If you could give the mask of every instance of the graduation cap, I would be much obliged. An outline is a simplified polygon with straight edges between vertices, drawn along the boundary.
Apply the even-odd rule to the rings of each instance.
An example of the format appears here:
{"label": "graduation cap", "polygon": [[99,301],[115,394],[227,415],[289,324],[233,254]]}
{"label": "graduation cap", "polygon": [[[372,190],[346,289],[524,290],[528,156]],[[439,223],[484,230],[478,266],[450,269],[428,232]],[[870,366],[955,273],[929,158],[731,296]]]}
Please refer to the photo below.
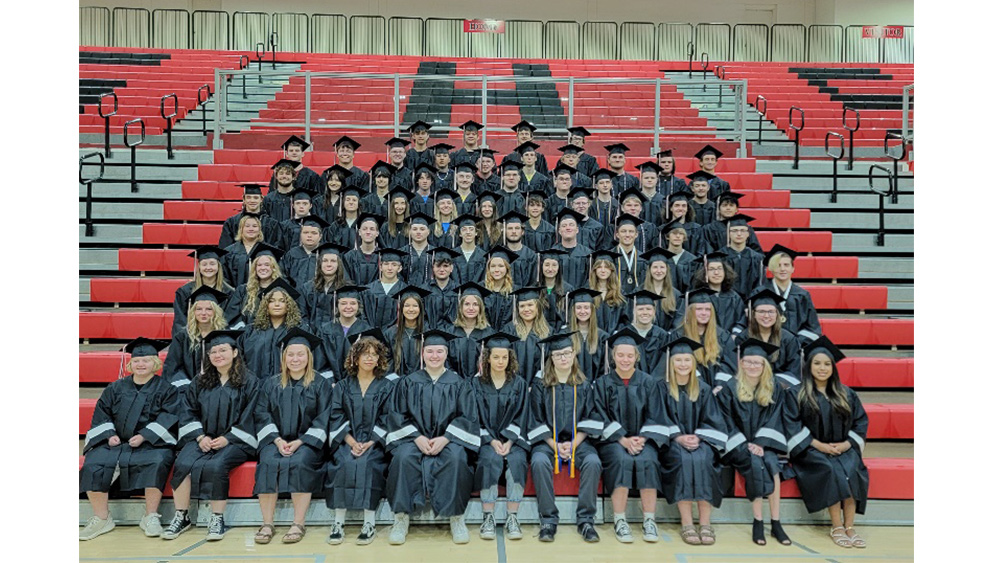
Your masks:
{"label": "graduation cap", "polygon": [[567,294],[568,303],[574,305],[578,303],[594,303],[595,298],[601,295],[600,291],[587,288],[579,288],[572,291]]}
{"label": "graduation cap", "polygon": [[525,215],[515,209],[508,212],[502,216],[499,220],[505,223],[516,223],[520,224],[528,221],[530,219]]}
{"label": "graduation cap", "polygon": [[536,189],[534,190],[530,190],[527,194],[527,198],[529,201],[532,199],[540,200],[543,205],[545,206],[548,195],[544,190]]}
{"label": "graduation cap", "polygon": [[270,255],[277,263],[281,259],[285,252],[279,248],[267,244],[263,242],[258,242],[250,252],[248,257],[251,262],[255,261],[259,256]]}
{"label": "graduation cap", "polygon": [[244,195],[262,195],[262,189],[264,186],[263,184],[255,183],[244,183],[242,184],[237,184],[237,186],[243,188],[244,192]]}
{"label": "graduation cap", "polygon": [[751,338],[737,345],[740,357],[757,356],[768,358],[779,349],[779,346],[764,342],[758,339]]}
{"label": "graduation cap", "polygon": [[376,227],[380,227],[384,220],[382,216],[375,214],[364,212],[358,216],[356,224],[359,229],[365,221],[372,221],[376,223]]}
{"label": "graduation cap", "polygon": [[412,284],[408,284],[397,293],[394,298],[401,302],[407,298],[412,297],[417,297],[422,300],[427,298],[432,293],[428,290]]}
{"label": "graduation cap", "polygon": [[[831,358],[834,364],[838,363],[846,357],[842,351],[824,335],[803,347],[802,351],[805,357],[810,357],[815,354],[822,353]],[[804,361],[803,363],[803,370],[807,369]]]}
{"label": "graduation cap", "polygon": [[479,194],[476,201],[477,209],[479,205],[485,201],[489,201],[494,204],[499,200],[501,196],[495,192],[484,188],[484,191]]}
{"label": "graduation cap", "polygon": [[523,163],[517,160],[510,158],[506,158],[501,163],[500,167],[503,172],[512,171],[519,171],[525,167]]}
{"label": "graduation cap", "polygon": [[438,246],[431,250],[432,260],[433,263],[437,263],[445,261],[453,262],[461,253],[451,248],[444,246]]}
{"label": "graduation cap", "polygon": [[660,229],[661,233],[668,234],[675,229],[680,229],[685,231],[685,234],[687,231],[685,225],[682,218],[676,218],[663,225]]}
{"label": "graduation cap", "polygon": [[564,163],[560,161],[552,170],[553,177],[558,176],[564,173],[571,176],[577,174],[577,169]]}
{"label": "graduation cap", "polygon": [[421,120],[418,120],[405,129],[410,133],[414,133],[422,131],[429,131],[432,126],[428,123]]}
{"label": "graduation cap", "polygon": [[477,170],[476,166],[470,162],[464,161],[455,165],[455,170],[456,174],[460,172],[466,172],[474,175]]}
{"label": "graduation cap", "polygon": [[650,264],[657,261],[669,263],[675,254],[663,248],[655,247],[641,254],[640,257],[646,260]]}
{"label": "graduation cap", "polygon": [[637,187],[631,187],[627,189],[620,192],[618,196],[619,202],[622,203],[627,199],[631,197],[637,198],[643,203],[648,202],[648,198]]}
{"label": "graduation cap", "polygon": [[299,327],[292,327],[288,332],[285,337],[280,340],[279,344],[282,350],[291,345],[301,344],[306,346],[311,350],[318,348],[322,343],[321,339],[309,332]]}
{"label": "graduation cap", "polygon": [[598,250],[593,252],[590,256],[591,263],[595,263],[599,260],[602,260],[610,262],[613,264],[616,262],[616,258],[621,255],[615,251],[607,250]]}
{"label": "graduation cap", "polygon": [[697,350],[703,348],[702,344],[686,337],[681,336],[669,342],[666,347],[669,355],[686,354],[693,354]]}
{"label": "graduation cap", "polygon": [[457,288],[460,298],[470,295],[474,295],[482,299],[491,292],[481,285],[473,281],[465,282]]}
{"label": "graduation cap", "polygon": [[717,158],[722,157],[724,153],[723,153],[711,145],[707,145],[697,152],[694,156],[700,160],[707,154],[714,154]]}
{"label": "graduation cap", "polygon": [[762,305],[771,305],[779,309],[781,303],[786,300],[783,297],[770,289],[766,288],[762,288],[753,293],[750,297],[751,310],[757,306]]}
{"label": "graduation cap", "polygon": [[593,176],[595,183],[600,180],[606,179],[613,180],[617,175],[616,173],[606,168],[601,168],[594,172]]}
{"label": "graduation cap", "polygon": [[362,332],[356,334],[350,335],[347,337],[352,346],[363,338],[372,338],[380,342],[388,348],[390,348],[390,344],[386,340],[382,331],[376,328],[369,328]]}
{"label": "graduation cap", "polygon": [[657,163],[653,161],[646,161],[634,167],[641,172],[654,172],[659,175],[664,169]]}
{"label": "graduation cap", "polygon": [[388,193],[389,201],[397,197],[401,197],[408,201],[413,198],[413,194],[408,188],[403,185],[397,184],[390,189]]}
{"label": "graduation cap", "polygon": [[609,337],[607,341],[608,345],[612,348],[619,345],[629,345],[638,348],[646,339],[640,335],[630,326],[628,326],[616,332]]}
{"label": "graduation cap", "polygon": [[433,154],[447,154],[456,147],[455,146],[447,143],[437,143],[429,147],[433,152]]}
{"label": "graduation cap", "polygon": [[694,198],[696,194],[686,189],[680,189],[675,191],[668,196],[668,202],[672,204],[677,201],[681,201],[682,200],[686,201]]}
{"label": "graduation cap", "polygon": [[434,193],[435,201],[445,199],[450,199],[454,200],[460,197],[460,194],[450,188],[441,188]]}
{"label": "graduation cap", "polygon": [[345,135],[336,140],[333,145],[334,149],[339,149],[340,146],[346,146],[350,147],[354,151],[361,147],[361,144],[348,136]]}
{"label": "graduation cap", "polygon": [[686,295],[686,302],[690,305],[697,304],[712,303],[711,297],[719,293],[707,287],[702,287],[689,291]]}
{"label": "graduation cap", "polygon": [[442,330],[436,329],[422,333],[421,338],[422,342],[420,347],[433,346],[447,346],[450,341],[455,338],[455,336]]}
{"label": "graduation cap", "polygon": [[240,330],[218,330],[210,332],[203,341],[207,350],[215,346],[224,344],[228,344],[235,348],[239,337],[244,333]]}
{"label": "graduation cap", "polygon": [[393,175],[393,169],[394,167],[390,164],[382,160],[379,160],[371,167],[370,172],[373,177],[379,176],[390,177],[390,179]]}
{"label": "graduation cap", "polygon": [[523,156],[526,152],[536,152],[542,146],[532,141],[528,141],[515,147],[514,151]]}
{"label": "graduation cap", "polygon": [[584,197],[589,200],[593,198],[593,195],[596,190],[595,189],[581,186],[578,186],[571,188],[568,194],[570,201],[574,200],[580,197]]}
{"label": "graduation cap", "polygon": [[303,139],[295,135],[292,135],[281,145],[282,149],[287,150],[288,146],[293,144],[297,144],[301,146],[302,150],[308,149],[311,145]]}
{"label": "graduation cap", "polygon": [[705,181],[707,182],[716,177],[716,176],[707,172],[700,170],[691,173],[685,176],[693,183],[695,181]]}
{"label": "graduation cap", "polygon": [[340,256],[342,256],[350,250],[346,247],[337,243],[331,242],[327,242],[318,246],[316,250],[318,258],[320,258],[324,255],[329,254],[334,254]]}
{"label": "graduation cap", "polygon": [[584,148],[577,145],[571,144],[567,144],[556,149],[564,154],[578,154],[586,151]]}
{"label": "graduation cap", "polygon": [[572,334],[573,333],[559,332],[539,341],[538,343],[543,346],[543,351],[545,346],[549,346],[549,351],[564,349],[573,347]]}
{"label": "graduation cap", "polygon": [[469,120],[459,126],[464,131],[478,131],[484,128],[483,125],[473,120]]}
{"label": "graduation cap", "polygon": [[491,349],[498,348],[512,350],[514,344],[520,340],[517,337],[504,332],[496,332],[491,335],[483,338],[479,340],[484,349]]}
{"label": "graduation cap", "polygon": [[346,185],[341,190],[341,195],[345,197],[349,195],[353,195],[359,199],[363,197],[365,193],[361,187],[354,185]]}
{"label": "graduation cap", "polygon": [[767,264],[776,254],[784,254],[790,257],[793,262],[799,254],[795,251],[779,244],[775,244],[765,255],[764,263]]}
{"label": "graduation cap", "polygon": [[312,193],[303,188],[296,188],[291,192],[291,197],[292,201],[299,201],[304,200],[311,201],[312,197]]}
{"label": "graduation cap", "polygon": [[719,251],[713,251],[702,256],[700,259],[704,264],[715,262],[724,263],[727,261],[728,256],[725,252]]}
{"label": "graduation cap", "polygon": [[497,245],[492,248],[487,254],[487,264],[495,257],[499,257],[505,260],[508,264],[512,264],[519,256],[517,253],[503,246]]}
{"label": "graduation cap", "polygon": [[418,211],[410,215],[409,220],[409,225],[424,225],[429,227],[437,222],[434,218],[422,212]]}
{"label": "graduation cap", "polygon": [[491,160],[495,160],[495,155],[496,151],[492,149],[484,147],[479,148],[472,152],[477,155],[477,158],[487,157],[491,159]]}
{"label": "graduation cap", "polygon": [[393,137],[388,140],[384,143],[387,147],[392,148],[404,148],[411,143],[403,138]]}
{"label": "graduation cap", "polygon": [[367,287],[355,285],[344,285],[335,291],[336,299],[346,298],[360,300],[361,298],[361,294],[368,289]]}
{"label": "graduation cap", "polygon": [[570,135],[580,136],[584,138],[592,134],[584,127],[580,126],[575,126],[567,129]]}
{"label": "graduation cap", "polygon": [[193,257],[198,261],[206,259],[214,259],[219,260],[229,252],[217,246],[207,245],[199,247],[187,255]]}
{"label": "graduation cap", "polygon": [[139,357],[158,356],[158,352],[169,346],[170,343],[162,340],[150,339],[143,337],[139,337],[126,344],[123,349],[125,353],[129,354],[134,358]]}
{"label": "graduation cap", "polygon": [[275,163],[271,168],[276,171],[282,167],[287,167],[291,168],[293,172],[298,167],[300,163],[292,160],[282,158]]}
{"label": "graduation cap", "polygon": [[664,297],[645,289],[640,289],[626,296],[633,300],[633,307],[640,305],[654,305]]}
{"label": "graduation cap", "polygon": [[719,195],[717,199],[719,204],[723,202],[731,202],[739,206],[739,201],[745,194],[729,191],[727,192],[723,192]]}
{"label": "graduation cap", "polygon": [[624,154],[631,150],[628,146],[623,143],[617,143],[603,146],[607,150],[609,154]]}
{"label": "graduation cap", "polygon": [[333,172],[339,173],[345,180],[353,175],[352,171],[344,167],[339,164],[335,164],[323,171],[323,175],[329,177]]}
{"label": "graduation cap", "polygon": [[437,171],[435,167],[425,162],[422,162],[415,167],[414,174],[414,179],[422,174],[426,174],[433,180],[435,178]]}
{"label": "graduation cap", "polygon": [[514,291],[515,298],[517,303],[540,299],[541,297],[541,293],[545,288],[538,286],[532,286],[528,287],[524,287]]}
{"label": "graduation cap", "polygon": [[544,249],[538,252],[538,256],[548,258],[559,259],[563,256],[570,254],[570,252],[566,250],[559,248],[554,247],[549,249]]}
{"label": "graduation cap", "polygon": [[624,223],[625,226],[629,224],[638,228],[639,224],[640,225],[646,222],[639,218],[627,213],[622,212],[616,219],[615,223],[616,225],[616,229],[621,227]]}
{"label": "graduation cap", "polygon": [[524,129],[526,129],[533,133],[538,128],[526,120],[522,120],[510,128],[513,132],[519,132]]}
{"label": "graduation cap", "polygon": [[461,215],[452,221],[453,223],[457,224],[460,229],[466,226],[477,226],[481,219],[469,213],[466,213]]}
{"label": "graduation cap", "polygon": [[557,220],[557,225],[561,223],[565,218],[570,217],[574,219],[578,225],[580,223],[584,220],[584,215],[581,214],[569,207],[565,207],[558,212],[556,216]]}
{"label": "graduation cap", "polygon": [[400,250],[393,248],[386,247],[378,250],[377,253],[381,263],[392,262],[402,263],[402,258],[406,253]]}
{"label": "graduation cap", "polygon": [[287,294],[291,299],[296,300],[301,296],[300,292],[295,289],[285,278],[278,278],[271,283],[267,288],[261,288],[258,295],[262,298],[267,295],[276,290],[280,290]]}
{"label": "graduation cap", "polygon": [[219,305],[223,304],[228,297],[228,295],[207,285],[203,285],[192,292],[188,299],[189,306],[198,301],[209,301]]}
{"label": "graduation cap", "polygon": [[755,220],[755,218],[751,216],[739,213],[734,215],[727,220],[727,228],[742,226],[749,227],[749,223]]}
{"label": "graduation cap", "polygon": [[659,151],[661,152],[656,153],[656,157],[659,158],[670,156],[673,156],[672,151],[675,149],[671,148],[666,149]]}
{"label": "graduation cap", "polygon": [[328,221],[317,215],[311,214],[296,220],[301,227],[315,227],[321,230],[326,229],[329,225]]}

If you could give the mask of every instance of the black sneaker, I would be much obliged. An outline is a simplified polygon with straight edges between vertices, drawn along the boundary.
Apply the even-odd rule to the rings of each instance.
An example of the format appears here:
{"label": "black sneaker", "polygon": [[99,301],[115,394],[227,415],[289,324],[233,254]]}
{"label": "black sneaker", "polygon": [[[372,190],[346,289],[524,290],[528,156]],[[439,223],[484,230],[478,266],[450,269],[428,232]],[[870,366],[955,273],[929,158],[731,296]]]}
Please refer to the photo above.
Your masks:
{"label": "black sneaker", "polygon": [[373,523],[364,523],[360,533],[356,540],[356,545],[367,545],[373,542],[376,535],[376,529]]}
{"label": "black sneaker", "polygon": [[206,540],[211,541],[217,541],[223,539],[227,528],[225,525],[223,515],[219,514],[212,514],[209,524]]}
{"label": "black sneaker", "polygon": [[334,522],[331,527],[327,542],[328,544],[333,545],[338,545],[342,543],[344,538],[343,525],[337,522]]}
{"label": "black sneaker", "polygon": [[539,541],[546,542],[550,542],[554,541],[554,537],[556,533],[557,528],[555,524],[542,524],[540,530],[539,536]]}
{"label": "black sneaker", "polygon": [[585,541],[589,543],[595,543],[600,541],[600,538],[593,524],[589,523],[578,524],[578,531]]}
{"label": "black sneaker", "polygon": [[169,525],[162,532],[161,537],[166,540],[171,540],[175,539],[181,534],[190,529],[193,525],[186,513],[182,515],[182,513],[177,511]]}

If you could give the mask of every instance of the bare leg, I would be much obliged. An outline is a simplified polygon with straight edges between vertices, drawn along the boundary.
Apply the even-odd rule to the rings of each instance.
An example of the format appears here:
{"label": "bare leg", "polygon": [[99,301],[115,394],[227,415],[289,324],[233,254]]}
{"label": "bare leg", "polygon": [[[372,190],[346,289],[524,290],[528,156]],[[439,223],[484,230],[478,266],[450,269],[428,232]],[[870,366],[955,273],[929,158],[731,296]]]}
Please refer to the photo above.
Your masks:
{"label": "bare leg", "polygon": [[174,488],[173,497],[176,510],[188,510],[190,505],[191,478],[189,474],[178,487]]}
{"label": "bare leg", "polygon": [[678,501],[677,506],[680,514],[682,527],[685,526],[693,526],[692,501]]}
{"label": "bare leg", "polygon": [[780,482],[780,478],[777,474],[774,478],[775,484],[774,491],[769,498],[769,503],[772,520],[780,520],[780,503],[781,499]]}
{"label": "bare leg", "polygon": [[294,512],[293,522],[305,526],[306,513],[310,504],[312,493],[291,493]]}
{"label": "bare leg", "polygon": [[650,489],[640,489],[640,500],[642,509],[644,513],[654,513],[656,504],[656,488]]}
{"label": "bare leg", "polygon": [[146,514],[152,514],[157,512],[163,495],[162,491],[154,487],[145,488],[145,498]]}
{"label": "bare leg", "polygon": [[753,516],[755,520],[762,520],[762,498],[756,498],[751,501]]}
{"label": "bare leg", "polygon": [[278,494],[274,493],[262,494],[264,493],[258,495],[259,503],[261,510],[263,523],[273,525],[274,521],[274,516]]}
{"label": "bare leg", "polygon": [[856,501],[852,498],[848,498],[843,501],[844,521],[843,525],[846,527],[853,527],[856,509]]}
{"label": "bare leg", "polygon": [[832,527],[835,528],[841,527],[844,525],[841,513],[841,504],[839,502],[827,508],[830,514]]}
{"label": "bare leg", "polygon": [[87,497],[91,504],[94,514],[104,521],[109,517],[108,502],[109,495],[107,492],[87,491]]}
{"label": "bare leg", "polygon": [[223,513],[227,504],[227,500],[210,500],[211,508],[213,513],[219,513],[219,514]]}
{"label": "bare leg", "polygon": [[495,503],[489,503],[483,502],[482,505],[482,509],[484,513],[487,512],[492,512],[494,511]]}
{"label": "bare leg", "polygon": [[698,501],[699,517],[699,525],[703,526],[707,526],[711,525],[711,515],[712,507],[709,501]]}
{"label": "bare leg", "polygon": [[613,490],[611,497],[613,512],[617,514],[621,514],[625,512],[628,495],[628,489],[622,487],[618,487]]}
{"label": "bare leg", "polygon": [[515,513],[517,512],[519,508],[520,502],[507,502],[506,504],[507,510],[507,514]]}

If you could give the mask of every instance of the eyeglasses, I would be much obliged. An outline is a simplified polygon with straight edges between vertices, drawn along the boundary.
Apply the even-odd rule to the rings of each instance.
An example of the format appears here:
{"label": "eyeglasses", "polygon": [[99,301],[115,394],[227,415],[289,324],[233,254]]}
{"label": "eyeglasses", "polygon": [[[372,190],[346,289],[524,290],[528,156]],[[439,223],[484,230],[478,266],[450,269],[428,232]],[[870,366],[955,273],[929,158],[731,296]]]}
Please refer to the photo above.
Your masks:
{"label": "eyeglasses", "polygon": [[555,352],[550,355],[555,359],[564,359],[573,356],[573,352],[571,351],[564,351],[560,352]]}
{"label": "eyeglasses", "polygon": [[743,359],[742,362],[744,365],[752,367],[763,367],[764,363],[763,361],[757,360],[753,360]]}
{"label": "eyeglasses", "polygon": [[720,272],[724,272],[724,267],[718,266],[716,267],[709,267],[706,271],[716,273]]}
{"label": "eyeglasses", "polygon": [[756,310],[755,313],[762,316],[766,316],[768,317],[777,315],[777,311],[765,310]]}

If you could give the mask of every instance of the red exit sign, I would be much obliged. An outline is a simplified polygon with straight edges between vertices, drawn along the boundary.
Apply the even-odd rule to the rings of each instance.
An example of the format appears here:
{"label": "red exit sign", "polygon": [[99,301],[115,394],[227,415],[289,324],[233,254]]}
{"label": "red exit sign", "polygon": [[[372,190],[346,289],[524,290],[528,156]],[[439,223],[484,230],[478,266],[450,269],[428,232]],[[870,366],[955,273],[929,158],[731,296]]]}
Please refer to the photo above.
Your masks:
{"label": "red exit sign", "polygon": [[464,32],[469,33],[504,33],[505,29],[505,22],[501,20],[484,20],[478,19],[472,20],[466,19],[464,22]]}
{"label": "red exit sign", "polygon": [[900,39],[904,37],[904,26],[862,26],[862,38],[896,38]]}

